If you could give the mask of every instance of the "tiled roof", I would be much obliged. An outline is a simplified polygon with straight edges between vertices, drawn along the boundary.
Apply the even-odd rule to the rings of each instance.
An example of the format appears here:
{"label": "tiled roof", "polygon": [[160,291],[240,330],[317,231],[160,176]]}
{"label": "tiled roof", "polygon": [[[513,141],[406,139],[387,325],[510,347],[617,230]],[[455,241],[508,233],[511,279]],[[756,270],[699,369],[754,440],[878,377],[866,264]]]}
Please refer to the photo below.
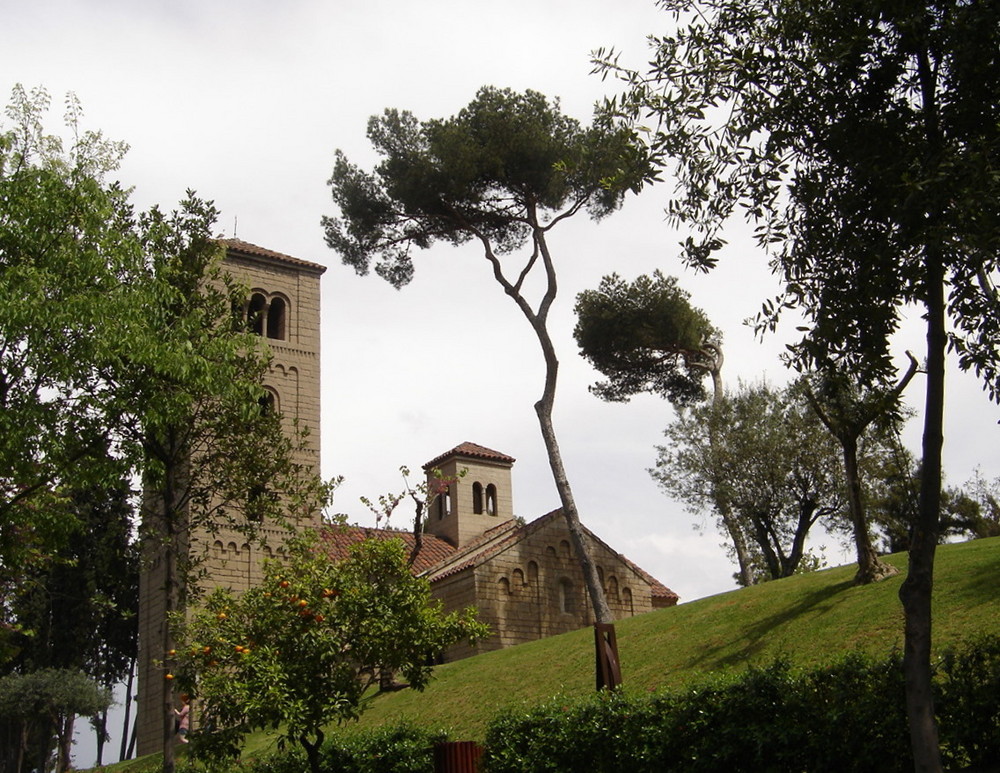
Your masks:
{"label": "tiled roof", "polygon": [[[522,524],[516,519],[508,520],[488,530],[467,545],[457,549],[445,540],[429,534],[422,535],[421,548],[412,566],[412,572],[426,576],[433,583],[479,565],[538,530],[550,520],[562,516],[562,511],[557,509],[527,524]],[[320,533],[331,557],[335,559],[345,558],[351,545],[365,538],[390,539],[401,539],[410,551],[416,542],[411,531],[353,526],[329,526]],[[615,555],[649,584],[651,597],[663,599],[680,599],[677,594],[627,558],[614,550],[584,527],[587,535]]]}
{"label": "tiled roof", "polygon": [[217,242],[226,246],[227,250],[246,257],[264,258],[270,260],[275,260],[288,263],[301,268],[308,268],[320,273],[327,271],[325,266],[300,259],[255,245],[236,238],[217,238]]}
{"label": "tiled roof", "polygon": [[511,465],[515,462],[514,458],[502,453],[471,442],[465,442],[442,454],[423,465],[425,471],[432,468],[447,458],[454,456],[463,456]]}
{"label": "tiled roof", "polygon": [[[414,549],[415,537],[411,531],[390,529],[380,529],[357,526],[327,526],[321,532],[321,539],[326,546],[329,554],[336,561],[347,557],[350,546],[366,538],[371,538],[384,540],[396,538],[402,540],[408,551]],[[433,535],[423,533],[421,541],[421,548],[412,566],[413,573],[418,574],[448,559],[456,550],[450,543]]]}
{"label": "tiled roof", "polygon": [[[432,566],[426,574],[432,583],[482,563],[514,544],[524,539],[553,518],[562,517],[562,509],[557,509],[529,523],[523,525],[512,519],[495,527],[464,547],[455,551],[442,563]],[[615,551],[584,526],[585,534],[614,554],[649,584],[651,596],[657,598],[678,600],[679,596],[623,555]]]}

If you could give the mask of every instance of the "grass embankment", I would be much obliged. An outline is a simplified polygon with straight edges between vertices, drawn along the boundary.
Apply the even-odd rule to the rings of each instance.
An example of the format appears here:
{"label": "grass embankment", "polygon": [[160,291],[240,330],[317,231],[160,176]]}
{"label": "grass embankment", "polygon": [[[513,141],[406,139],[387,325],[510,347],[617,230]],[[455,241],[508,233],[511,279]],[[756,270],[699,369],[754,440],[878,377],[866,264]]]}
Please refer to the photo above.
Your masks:
{"label": "grass embankment", "polygon": [[[684,687],[701,681],[705,675],[766,662],[781,654],[801,667],[822,664],[852,650],[880,656],[903,647],[903,615],[897,594],[907,565],[905,553],[887,557],[902,573],[872,586],[853,586],[854,565],[825,570],[734,591],[621,621],[616,625],[625,689],[637,691]],[[405,691],[375,697],[360,723],[366,727],[402,719],[445,728],[453,738],[482,739],[488,721],[501,709],[540,702],[556,694],[577,695],[593,690],[593,633],[587,629],[441,666],[424,694]],[[937,650],[980,631],[1000,631],[1000,537],[940,547],[936,564],[934,603],[934,637]]]}
{"label": "grass embankment", "polygon": [[[872,586],[853,586],[854,565],[806,574],[734,591],[618,622],[616,626],[625,689],[634,692],[681,688],[702,681],[706,675],[771,661],[781,654],[794,665],[807,667],[828,662],[851,650],[879,656],[903,647],[903,617],[897,594],[906,568],[906,554],[886,558],[901,570],[899,575]],[[445,730],[454,740],[482,740],[488,722],[498,711],[541,702],[555,695],[581,695],[594,690],[593,632],[586,629],[440,666],[423,694],[407,690],[374,696],[360,722],[361,729],[402,720]],[[980,632],[1000,632],[1000,538],[995,538],[939,547],[935,571],[934,610],[934,640],[937,651]],[[247,745],[250,752],[270,746],[269,738],[258,735]],[[115,772],[143,768],[114,766]]]}

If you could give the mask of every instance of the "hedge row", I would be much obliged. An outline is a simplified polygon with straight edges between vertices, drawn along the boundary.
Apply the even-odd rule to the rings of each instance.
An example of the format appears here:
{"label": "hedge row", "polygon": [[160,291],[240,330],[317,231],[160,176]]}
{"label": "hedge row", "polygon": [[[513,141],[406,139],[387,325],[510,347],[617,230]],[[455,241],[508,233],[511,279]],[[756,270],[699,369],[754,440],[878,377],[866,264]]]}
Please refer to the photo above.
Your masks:
{"label": "hedge row", "polygon": [[[761,771],[795,772],[906,771],[913,769],[904,704],[902,666],[897,655],[880,661],[851,654],[831,667],[798,672],[782,660],[734,676],[712,679],[696,689],[637,697],[623,692],[595,694],[586,698],[556,699],[532,709],[507,712],[494,720],[487,732],[484,773],[518,773],[542,771],[642,772]],[[937,665],[936,686],[942,748],[947,769],[1000,770],[1000,636],[985,637],[947,653]],[[322,748],[324,773],[433,773],[433,744],[446,739],[442,734],[404,725],[336,736]],[[300,773],[308,768],[300,750],[291,750],[262,759],[246,760],[233,769],[247,773]]]}
{"label": "hedge row", "polygon": [[[905,711],[902,666],[897,656],[879,662],[852,654],[831,667],[798,673],[782,660],[684,692],[638,697],[622,694],[601,694],[580,700],[554,700],[532,710],[508,713],[493,722],[487,734],[484,770],[490,773],[537,771],[649,772],[680,771],[904,771],[913,769]],[[939,664],[936,685],[942,747],[948,769],[1000,770],[1000,637],[984,638],[946,655]]]}
{"label": "hedge row", "polygon": [[[433,745],[446,739],[443,733],[423,729],[407,724],[402,724],[368,731],[339,734],[325,743],[321,751],[321,765],[324,773],[433,773]],[[300,773],[310,770],[302,749],[298,746],[255,759],[246,759],[225,769],[234,773]],[[202,770],[194,765],[190,768],[192,772]]]}

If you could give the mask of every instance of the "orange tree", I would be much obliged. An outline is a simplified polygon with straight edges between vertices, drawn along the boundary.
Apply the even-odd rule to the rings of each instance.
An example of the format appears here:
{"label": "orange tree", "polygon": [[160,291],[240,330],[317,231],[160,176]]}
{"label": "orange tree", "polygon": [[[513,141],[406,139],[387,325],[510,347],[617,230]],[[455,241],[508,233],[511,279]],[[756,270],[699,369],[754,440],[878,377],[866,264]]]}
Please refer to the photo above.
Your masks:
{"label": "orange tree", "polygon": [[423,689],[431,675],[430,661],[446,647],[461,640],[474,641],[488,633],[472,609],[444,614],[439,603],[431,599],[428,581],[410,574],[402,541],[359,541],[345,560],[333,562],[315,538],[292,540],[285,560],[265,563],[263,583],[237,597],[228,589],[216,589],[199,608],[175,620],[178,648],[168,654],[169,676],[196,699],[199,729],[191,734],[195,754],[205,757],[235,755],[246,733],[259,729],[278,729],[282,745],[290,741],[302,744],[313,772],[319,771],[319,752],[327,725],[357,718],[362,710],[362,696],[387,671],[398,673],[413,689]]}

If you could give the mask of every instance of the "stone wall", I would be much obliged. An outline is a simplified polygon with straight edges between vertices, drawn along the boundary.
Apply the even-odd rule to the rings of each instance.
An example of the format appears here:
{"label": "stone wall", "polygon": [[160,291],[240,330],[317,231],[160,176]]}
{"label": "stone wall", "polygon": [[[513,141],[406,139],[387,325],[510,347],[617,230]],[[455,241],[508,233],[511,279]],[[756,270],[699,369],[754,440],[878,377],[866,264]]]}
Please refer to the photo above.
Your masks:
{"label": "stone wall", "polygon": [[[320,277],[325,268],[234,240],[221,240],[228,253],[222,268],[248,289],[248,313],[251,303],[258,303],[265,312],[273,305],[284,313],[274,316],[273,330],[264,325],[260,332],[273,353],[272,366],[264,382],[274,399],[274,407],[281,412],[291,433],[294,419],[309,433],[294,462],[319,470],[320,455]],[[164,689],[163,642],[165,601],[164,572],[154,548],[140,578],[137,735],[137,753],[141,755],[158,751],[162,745]],[[226,586],[238,592],[261,580],[262,559],[277,554],[287,535],[285,530],[264,524],[262,531],[266,546],[252,544],[236,530],[223,528],[213,533],[202,530],[189,535],[188,552],[197,572],[202,573],[201,590]],[[310,514],[306,523],[319,524],[320,513]]]}
{"label": "stone wall", "polygon": [[[480,619],[490,625],[493,634],[475,648],[459,647],[448,651],[447,660],[453,660],[480,652],[504,648],[581,628],[593,624],[594,616],[580,566],[571,547],[569,532],[561,515],[545,518],[539,528],[526,527],[524,537],[475,566],[433,583],[433,592],[449,611],[473,604],[477,605]],[[590,546],[614,618],[619,619],[650,611],[654,608],[649,581],[601,541],[591,539]]]}

